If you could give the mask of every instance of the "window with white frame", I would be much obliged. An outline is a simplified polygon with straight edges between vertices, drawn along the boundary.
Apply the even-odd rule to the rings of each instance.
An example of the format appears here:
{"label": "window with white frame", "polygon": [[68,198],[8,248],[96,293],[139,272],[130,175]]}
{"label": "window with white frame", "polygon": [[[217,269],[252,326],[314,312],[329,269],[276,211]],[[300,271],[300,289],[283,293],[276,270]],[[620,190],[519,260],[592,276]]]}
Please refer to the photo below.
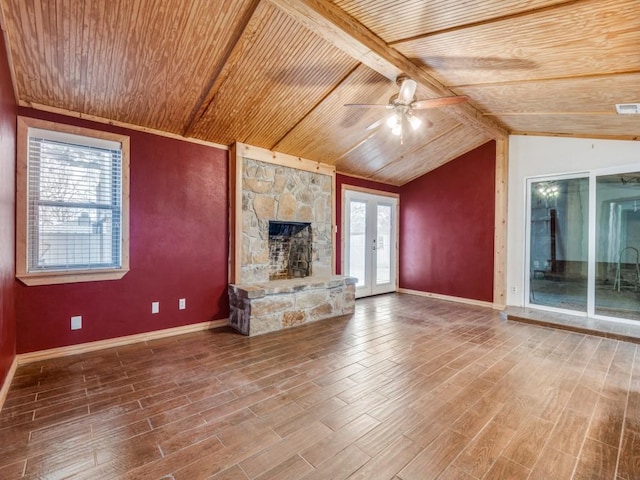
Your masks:
{"label": "window with white frame", "polygon": [[116,279],[122,277],[128,269],[128,167],[129,137],[54,123],[19,116],[18,125],[18,167],[17,277],[28,285]]}

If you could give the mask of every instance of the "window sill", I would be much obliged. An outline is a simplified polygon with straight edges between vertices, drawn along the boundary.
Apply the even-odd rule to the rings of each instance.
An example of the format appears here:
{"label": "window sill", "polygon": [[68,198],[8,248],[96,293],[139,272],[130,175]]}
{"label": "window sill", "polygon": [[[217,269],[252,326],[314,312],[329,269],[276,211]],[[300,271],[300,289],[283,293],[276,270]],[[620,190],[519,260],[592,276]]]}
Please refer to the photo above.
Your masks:
{"label": "window sill", "polygon": [[100,281],[117,280],[123,278],[129,270],[127,269],[118,269],[116,270],[84,270],[65,272],[22,273],[17,273],[16,278],[24,284],[28,286],[50,285],[59,284]]}

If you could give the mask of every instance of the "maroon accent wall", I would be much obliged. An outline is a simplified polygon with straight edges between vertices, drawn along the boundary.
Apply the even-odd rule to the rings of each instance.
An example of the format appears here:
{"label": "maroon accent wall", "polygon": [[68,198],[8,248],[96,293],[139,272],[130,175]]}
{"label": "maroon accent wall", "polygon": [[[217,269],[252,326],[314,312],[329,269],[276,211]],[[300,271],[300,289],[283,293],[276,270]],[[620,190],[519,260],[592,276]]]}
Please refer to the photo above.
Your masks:
{"label": "maroon accent wall", "polygon": [[[228,182],[227,152],[216,148],[33,110],[21,108],[18,114],[102,130],[123,133],[130,136],[130,271],[122,280],[28,287],[16,280],[16,301],[18,333],[17,352],[22,353],[118,337],[228,317],[227,277],[228,267]],[[83,315],[83,329],[70,331],[70,316]],[[152,301],[160,301],[160,313],[151,315]],[[178,298],[186,298],[186,310],[178,310]]]}
{"label": "maroon accent wall", "polygon": [[493,265],[496,142],[491,141],[401,187],[400,218],[400,253],[399,264],[401,288],[490,302],[493,300]]}
{"label": "maroon accent wall", "polygon": [[4,36],[0,35],[0,387],[2,386],[16,355],[16,322],[14,304],[15,246],[15,157],[16,113],[17,107],[13,90],[6,52]]}
{"label": "maroon accent wall", "polygon": [[340,174],[336,174],[336,220],[337,224],[336,245],[336,274],[341,274],[342,237],[342,186],[352,186],[394,193],[399,193],[399,187],[386,184]]}

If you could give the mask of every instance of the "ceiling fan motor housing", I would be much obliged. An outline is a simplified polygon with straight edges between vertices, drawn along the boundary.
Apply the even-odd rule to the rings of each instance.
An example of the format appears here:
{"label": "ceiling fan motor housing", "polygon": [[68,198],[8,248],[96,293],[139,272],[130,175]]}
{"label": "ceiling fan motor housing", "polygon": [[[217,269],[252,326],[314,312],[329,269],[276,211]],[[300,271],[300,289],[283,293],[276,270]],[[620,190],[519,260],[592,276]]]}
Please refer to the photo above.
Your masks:
{"label": "ceiling fan motor housing", "polygon": [[399,76],[396,81],[396,82],[400,88],[399,92],[396,96],[396,100],[391,103],[395,103],[393,104],[409,105],[415,101],[415,94],[417,86],[417,83],[413,80],[405,76]]}

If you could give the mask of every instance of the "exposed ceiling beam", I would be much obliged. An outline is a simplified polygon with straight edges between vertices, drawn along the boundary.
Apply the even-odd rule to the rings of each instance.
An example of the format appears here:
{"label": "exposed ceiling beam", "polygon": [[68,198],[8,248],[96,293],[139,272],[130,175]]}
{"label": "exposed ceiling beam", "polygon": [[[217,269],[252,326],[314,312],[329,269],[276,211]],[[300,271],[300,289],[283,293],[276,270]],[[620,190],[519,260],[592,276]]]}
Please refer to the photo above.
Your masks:
{"label": "exposed ceiling beam", "polygon": [[[275,5],[290,15],[310,30],[357,60],[393,81],[404,71],[383,55],[379,55],[372,46],[368,45],[367,38],[371,37],[379,41],[384,45],[384,43],[364,26],[346,14],[343,10],[330,3],[323,0],[317,1],[293,0],[269,0]],[[338,20],[345,16],[344,23]],[[352,31],[360,28],[361,32]]]}
{"label": "exposed ceiling beam", "polygon": [[[358,21],[327,0],[269,0],[318,35],[349,55],[388,78],[395,80],[398,74],[404,73],[437,96],[448,96],[457,94],[429,74],[424,67],[418,65],[387,44]],[[447,107],[447,113],[462,123],[482,131],[488,136],[494,138],[506,137],[509,133],[470,104],[461,104],[454,107]]]}

